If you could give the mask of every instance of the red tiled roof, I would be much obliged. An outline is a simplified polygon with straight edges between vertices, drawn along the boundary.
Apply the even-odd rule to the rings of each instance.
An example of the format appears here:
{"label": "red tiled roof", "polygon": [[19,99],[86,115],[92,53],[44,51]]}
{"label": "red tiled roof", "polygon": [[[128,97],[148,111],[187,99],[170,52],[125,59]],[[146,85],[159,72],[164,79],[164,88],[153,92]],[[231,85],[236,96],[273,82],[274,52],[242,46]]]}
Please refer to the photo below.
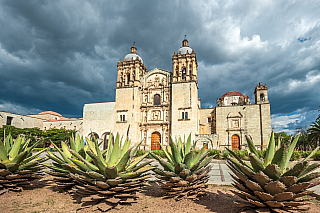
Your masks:
{"label": "red tiled roof", "polygon": [[56,121],[67,121],[78,120],[82,120],[82,118],[79,119],[75,118],[70,118],[60,117],[62,118],[55,120],[57,119],[47,120],[51,122]]}
{"label": "red tiled roof", "polygon": [[62,115],[56,112],[50,111],[46,111],[39,113],[39,115],[48,114],[54,115],[57,116],[62,117]]}
{"label": "red tiled roof", "polygon": [[243,96],[244,98],[244,95],[237,91],[230,91],[221,96],[221,100],[225,99],[224,98],[224,97],[235,96]]}

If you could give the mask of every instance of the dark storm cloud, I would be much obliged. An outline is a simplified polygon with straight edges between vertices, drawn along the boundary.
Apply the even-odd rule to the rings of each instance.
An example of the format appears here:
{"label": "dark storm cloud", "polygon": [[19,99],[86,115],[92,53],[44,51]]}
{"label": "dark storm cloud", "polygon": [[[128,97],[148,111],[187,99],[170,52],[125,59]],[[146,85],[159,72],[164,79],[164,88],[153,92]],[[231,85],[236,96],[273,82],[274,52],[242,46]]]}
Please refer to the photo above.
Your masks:
{"label": "dark storm cloud", "polygon": [[134,40],[139,53],[149,70],[158,67],[172,71],[172,53],[178,50],[186,33],[190,45],[197,54],[198,65],[199,95],[202,101],[202,107],[212,107],[216,105],[216,99],[231,90],[236,90],[250,97],[254,104],[253,90],[259,81],[268,84],[273,126],[277,129],[291,131],[295,126],[314,121],[320,100],[320,95],[317,86],[320,82],[319,41],[320,24],[318,14],[320,6],[318,0],[311,3],[300,1],[265,1],[261,2],[251,1],[141,1],[0,1],[0,110],[26,114],[49,110],[56,111],[66,116],[81,117],[83,104],[91,102],[114,101],[118,59],[123,60]]}

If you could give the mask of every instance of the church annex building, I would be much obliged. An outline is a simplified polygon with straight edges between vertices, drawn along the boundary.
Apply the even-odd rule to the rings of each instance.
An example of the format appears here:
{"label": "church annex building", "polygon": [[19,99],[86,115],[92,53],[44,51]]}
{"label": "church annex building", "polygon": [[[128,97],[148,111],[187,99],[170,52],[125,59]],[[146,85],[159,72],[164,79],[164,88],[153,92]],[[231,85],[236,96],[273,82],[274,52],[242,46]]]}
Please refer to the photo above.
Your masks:
{"label": "church annex building", "polygon": [[221,149],[228,147],[232,149],[244,149],[246,142],[245,135],[250,135],[258,149],[265,148],[271,131],[270,108],[267,85],[258,84],[254,89],[255,103],[251,105],[250,98],[236,91],[227,92],[217,99],[217,106],[213,108],[201,108],[201,101],[198,96],[197,61],[195,51],[188,44],[188,39],[183,39],[181,48],[172,55],[172,72],[158,68],[148,71],[142,59],[137,53],[137,48],[132,45],[130,53],[125,56],[123,60],[119,60],[118,64],[115,102],[85,103],[83,110],[83,118],[78,119],[72,118],[66,118],[56,112],[48,111],[33,115],[22,115],[0,111],[0,127],[4,125],[13,125],[19,128],[25,128],[38,127],[43,130],[53,128],[76,129],[80,135],[98,138],[106,142],[110,134],[119,134],[125,138],[129,127],[129,138],[135,143],[142,141],[141,148],[147,150],[160,149],[158,141],[163,145],[168,146],[170,135],[174,138],[191,136],[193,141],[197,141],[197,148],[201,148],[209,140],[208,148]]}

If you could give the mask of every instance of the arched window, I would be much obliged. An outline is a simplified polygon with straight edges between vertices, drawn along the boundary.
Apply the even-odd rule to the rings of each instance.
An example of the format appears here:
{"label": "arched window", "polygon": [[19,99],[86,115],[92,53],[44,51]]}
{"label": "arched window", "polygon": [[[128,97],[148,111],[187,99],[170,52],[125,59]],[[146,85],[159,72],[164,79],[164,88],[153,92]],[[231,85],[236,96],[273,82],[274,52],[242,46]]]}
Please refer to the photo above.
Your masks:
{"label": "arched window", "polygon": [[260,101],[264,101],[265,99],[264,94],[260,94]]}
{"label": "arched window", "polygon": [[154,105],[160,105],[161,100],[160,102],[160,96],[161,95],[157,94],[155,95],[154,96]]}

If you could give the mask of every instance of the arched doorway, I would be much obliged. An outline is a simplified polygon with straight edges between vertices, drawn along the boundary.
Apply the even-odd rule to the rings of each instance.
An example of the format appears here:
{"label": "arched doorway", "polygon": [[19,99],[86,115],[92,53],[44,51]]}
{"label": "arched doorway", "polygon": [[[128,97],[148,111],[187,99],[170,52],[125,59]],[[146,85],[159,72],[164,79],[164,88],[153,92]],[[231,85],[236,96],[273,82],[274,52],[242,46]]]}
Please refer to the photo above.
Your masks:
{"label": "arched doorway", "polygon": [[161,134],[158,132],[154,132],[153,134],[152,132],[151,139],[151,150],[160,150],[160,148],[161,148],[159,143],[161,143]]}
{"label": "arched doorway", "polygon": [[101,137],[103,141],[103,149],[107,149],[110,136],[111,138],[112,136],[113,135],[109,132],[104,132]]}
{"label": "arched doorway", "polygon": [[236,135],[232,135],[232,150],[239,150],[240,148],[240,140],[239,136],[235,134]]}
{"label": "arched doorway", "polygon": [[204,145],[208,142],[203,142],[204,150],[208,149],[208,143],[206,146]]}
{"label": "arched doorway", "polygon": [[95,132],[91,132],[88,136],[88,137],[91,141],[94,137],[94,139],[99,139],[99,135]]}

